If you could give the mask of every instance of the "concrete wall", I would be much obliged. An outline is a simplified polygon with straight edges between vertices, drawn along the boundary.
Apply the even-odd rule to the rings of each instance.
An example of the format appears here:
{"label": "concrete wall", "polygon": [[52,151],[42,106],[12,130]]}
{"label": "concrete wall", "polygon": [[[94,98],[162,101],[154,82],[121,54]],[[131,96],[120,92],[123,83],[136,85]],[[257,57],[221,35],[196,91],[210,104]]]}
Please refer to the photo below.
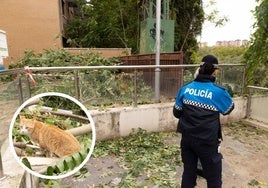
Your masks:
{"label": "concrete wall", "polygon": [[249,117],[259,121],[261,121],[268,124],[268,95],[255,95],[251,97],[251,101],[249,109]]}
{"label": "concrete wall", "polygon": [[124,56],[130,55],[131,53],[131,48],[63,48],[67,51],[71,53],[77,54],[82,53],[87,51],[91,51],[93,53],[99,54],[101,57],[108,58]]}
{"label": "concrete wall", "polygon": [[[156,104],[143,105],[136,107],[130,107],[122,108],[110,109],[104,112],[94,111],[90,111],[90,112],[95,123],[97,140],[101,140],[112,139],[117,137],[126,136],[130,134],[133,128],[139,128],[139,127],[148,131],[162,132],[165,131],[175,131],[177,127],[178,120],[174,117],[172,112],[174,103],[162,103]],[[241,119],[246,117],[247,99],[242,97],[234,98],[235,105],[235,109],[230,115],[226,116],[221,116],[221,123],[224,124],[237,121]]]}
{"label": "concrete wall", "polygon": [[235,122],[240,120],[241,119],[245,118],[247,114],[247,98],[245,97],[236,97],[238,98],[234,98],[235,107],[233,111],[232,111],[230,115],[226,115],[226,116],[221,115],[221,124],[226,124],[230,122]]}

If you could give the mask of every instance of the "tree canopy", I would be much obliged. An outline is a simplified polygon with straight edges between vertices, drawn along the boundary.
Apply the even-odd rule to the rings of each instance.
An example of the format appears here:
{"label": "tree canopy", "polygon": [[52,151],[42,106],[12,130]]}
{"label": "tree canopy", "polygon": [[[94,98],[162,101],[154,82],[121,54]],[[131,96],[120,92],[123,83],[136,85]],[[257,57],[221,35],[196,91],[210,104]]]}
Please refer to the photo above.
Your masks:
{"label": "tree canopy", "polygon": [[137,1],[104,0],[100,1],[96,0],[91,0],[90,4],[84,0],[80,0],[76,2],[79,3],[79,8],[80,14],[71,19],[64,29],[68,39],[67,42],[71,46],[75,47],[79,47],[120,48],[126,48],[124,47],[132,48],[135,53],[138,47],[137,43],[139,34],[138,25],[139,15],[137,14],[139,5]]}
{"label": "tree canopy", "polygon": [[[148,0],[125,1],[119,0],[104,0],[100,1],[96,0],[91,0],[89,4],[86,0],[78,0],[80,14],[72,19],[65,28],[65,32],[68,40],[67,41],[70,46],[77,47],[124,47],[131,48],[133,53],[136,54],[139,52],[139,27],[143,17],[143,11],[145,11],[145,6],[148,5]],[[172,0],[170,3],[170,13],[169,17],[175,21],[175,51],[183,50],[188,58],[194,50],[195,52],[198,48],[196,37],[201,34],[202,26],[205,16],[204,14],[202,0],[190,0],[186,1],[182,0]]]}
{"label": "tree canopy", "polygon": [[267,54],[268,48],[268,13],[267,15],[268,9],[268,0],[257,0],[258,4],[255,9],[254,14],[256,22],[254,24],[255,31],[252,36],[250,43],[249,49],[246,52],[244,57],[248,67],[247,68],[247,82],[250,84],[257,85],[265,87],[268,87],[267,72],[268,74],[268,58]]}
{"label": "tree canopy", "polygon": [[186,1],[180,0],[173,0],[171,7],[171,10],[172,14],[171,18],[175,20],[175,50],[179,50],[185,52],[185,57],[186,62],[189,62],[191,54],[198,49],[198,44],[196,38],[199,35],[201,35],[202,27],[202,25],[204,21],[205,16],[202,4],[202,0],[190,0]]}

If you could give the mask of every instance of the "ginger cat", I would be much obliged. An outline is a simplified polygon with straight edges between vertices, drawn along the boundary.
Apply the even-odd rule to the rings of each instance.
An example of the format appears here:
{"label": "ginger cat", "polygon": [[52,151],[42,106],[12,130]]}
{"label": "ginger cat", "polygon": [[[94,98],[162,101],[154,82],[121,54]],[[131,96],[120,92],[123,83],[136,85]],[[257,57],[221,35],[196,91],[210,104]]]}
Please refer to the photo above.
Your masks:
{"label": "ginger cat", "polygon": [[80,151],[81,149],[80,143],[78,141],[73,135],[61,129],[54,125],[49,125],[35,119],[26,119],[25,116],[20,116],[20,132],[25,135],[29,136],[32,141],[38,143],[41,149],[41,150],[45,150],[55,154],[59,157],[68,156]]}

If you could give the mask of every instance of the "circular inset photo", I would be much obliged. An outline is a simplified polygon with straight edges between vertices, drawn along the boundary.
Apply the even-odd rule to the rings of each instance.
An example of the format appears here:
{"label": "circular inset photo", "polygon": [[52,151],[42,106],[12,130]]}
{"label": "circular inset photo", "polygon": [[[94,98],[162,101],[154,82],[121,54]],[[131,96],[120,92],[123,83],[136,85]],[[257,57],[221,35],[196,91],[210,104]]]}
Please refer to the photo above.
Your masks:
{"label": "circular inset photo", "polygon": [[61,93],[49,92],[34,96],[23,103],[16,111],[12,119],[9,132],[9,140],[14,157],[23,168],[30,173],[38,177],[45,179],[58,179],[67,177],[75,173],[83,167],[90,157],[93,151],[96,139],[94,122],[86,107],[73,97]]}

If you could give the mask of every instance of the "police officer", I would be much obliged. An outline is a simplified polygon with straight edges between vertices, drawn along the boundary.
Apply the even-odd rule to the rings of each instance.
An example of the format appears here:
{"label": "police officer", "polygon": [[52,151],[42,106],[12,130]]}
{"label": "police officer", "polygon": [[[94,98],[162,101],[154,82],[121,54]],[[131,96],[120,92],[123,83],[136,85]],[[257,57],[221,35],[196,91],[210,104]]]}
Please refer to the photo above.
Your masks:
{"label": "police officer", "polygon": [[215,77],[217,73],[218,65],[218,61],[216,57],[212,55],[205,55],[203,58],[199,68],[199,73],[193,81],[181,87],[177,95],[176,101],[173,110],[174,117],[179,118],[178,129],[176,130],[182,134],[181,145],[181,154],[184,167],[181,184],[182,188],[192,188],[196,185],[197,171],[197,163],[199,158],[203,169],[203,174],[207,181],[207,188],[220,188],[222,184],[222,156],[218,149],[221,138],[220,113],[227,116],[234,108],[234,104],[232,99],[227,90],[215,84]]}

